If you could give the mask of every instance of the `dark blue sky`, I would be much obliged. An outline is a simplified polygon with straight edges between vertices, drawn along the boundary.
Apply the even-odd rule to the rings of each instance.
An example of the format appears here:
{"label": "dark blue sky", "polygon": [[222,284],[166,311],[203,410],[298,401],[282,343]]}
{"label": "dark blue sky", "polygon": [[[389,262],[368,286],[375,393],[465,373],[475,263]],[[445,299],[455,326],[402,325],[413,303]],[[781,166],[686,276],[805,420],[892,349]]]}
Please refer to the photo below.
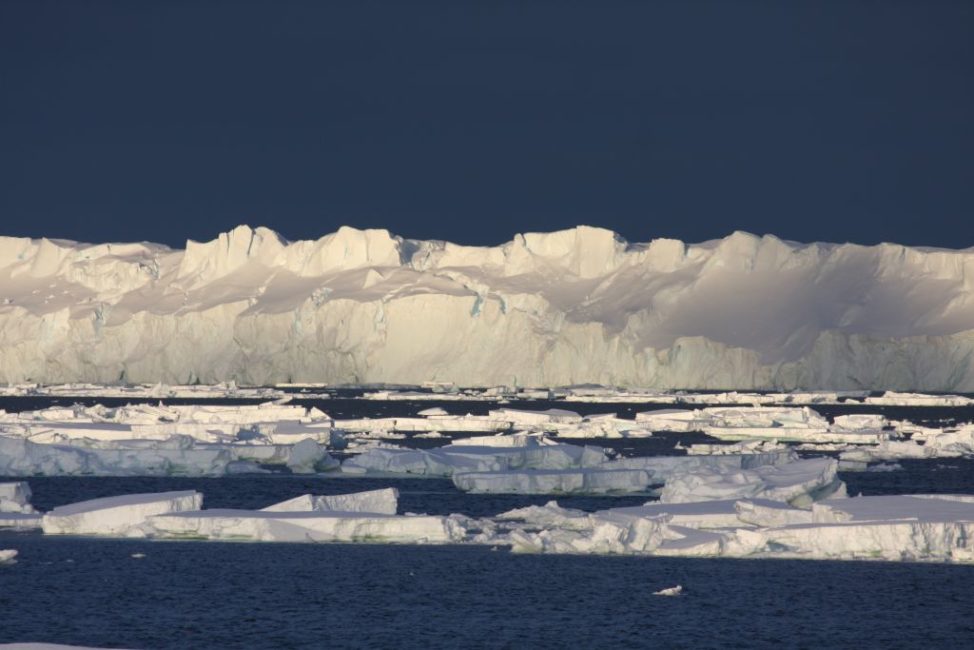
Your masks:
{"label": "dark blue sky", "polygon": [[740,229],[801,240],[882,241],[957,247],[974,246],[974,2],[785,2],[701,1],[643,2],[342,2],[84,1],[0,0],[0,233],[102,241],[147,239],[180,246],[186,238],[208,239],[238,223],[268,225],[291,239],[315,237],[345,225],[387,228],[404,236],[486,244],[503,242],[516,232],[555,229],[585,223],[615,229],[634,242],[665,235],[698,242]]}

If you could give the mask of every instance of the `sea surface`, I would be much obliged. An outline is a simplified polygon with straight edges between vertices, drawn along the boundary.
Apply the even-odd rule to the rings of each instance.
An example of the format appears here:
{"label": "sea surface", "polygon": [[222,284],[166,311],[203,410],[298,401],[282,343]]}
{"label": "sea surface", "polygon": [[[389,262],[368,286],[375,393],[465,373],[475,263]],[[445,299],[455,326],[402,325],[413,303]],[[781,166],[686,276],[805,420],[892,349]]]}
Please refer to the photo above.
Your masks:
{"label": "sea surface", "polygon": [[[529,555],[477,546],[322,545],[120,540],[0,533],[0,547],[19,550],[17,563],[0,567],[0,642],[37,641],[108,647],[149,648],[323,648],[327,647],[570,648],[832,648],[974,648],[974,566],[907,563]],[[37,477],[29,479],[37,508],[44,509],[84,499],[134,492],[192,489],[203,491],[205,507],[259,508],[304,493],[332,494],[387,487],[400,489],[400,511],[484,516],[552,499],[546,496],[460,494],[448,480],[272,474],[218,478],[156,477]],[[842,473],[851,494],[974,493],[974,460],[901,460],[901,471]],[[407,415],[434,404],[458,413],[493,407],[484,403],[374,402],[342,398],[340,417],[388,414]],[[650,495],[559,498],[560,505],[588,510],[644,503]],[[673,453],[680,435],[649,442],[632,442],[616,450],[629,454]],[[918,422],[968,417],[954,409],[918,409],[895,414]],[[4,400],[0,407],[13,410],[51,405],[21,398]],[[512,407],[582,409],[578,403],[518,403]],[[680,584],[685,595],[661,598],[652,592]],[[616,404],[581,405],[588,412],[624,411]]]}

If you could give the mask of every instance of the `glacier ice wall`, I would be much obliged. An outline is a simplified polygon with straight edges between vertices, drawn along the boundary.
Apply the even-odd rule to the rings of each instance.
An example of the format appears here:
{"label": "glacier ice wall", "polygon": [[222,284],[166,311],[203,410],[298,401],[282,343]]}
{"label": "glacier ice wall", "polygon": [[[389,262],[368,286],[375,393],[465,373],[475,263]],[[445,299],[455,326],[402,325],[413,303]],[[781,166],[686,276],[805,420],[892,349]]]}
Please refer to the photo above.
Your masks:
{"label": "glacier ice wall", "polygon": [[406,240],[383,231],[343,228],[316,241],[287,242],[269,229],[241,226],[207,243],[188,242],[185,251],[147,243],[91,245],[59,240],[0,237],[0,382],[239,382],[253,385],[288,381],[413,383],[448,380],[463,385],[554,385],[593,383],[666,388],[803,388],[974,391],[974,250],[921,249],[896,245],[800,244],[742,233],[695,245],[664,239],[631,245],[609,230],[585,227],[545,234],[523,234],[498,247],[468,247],[445,242]]}

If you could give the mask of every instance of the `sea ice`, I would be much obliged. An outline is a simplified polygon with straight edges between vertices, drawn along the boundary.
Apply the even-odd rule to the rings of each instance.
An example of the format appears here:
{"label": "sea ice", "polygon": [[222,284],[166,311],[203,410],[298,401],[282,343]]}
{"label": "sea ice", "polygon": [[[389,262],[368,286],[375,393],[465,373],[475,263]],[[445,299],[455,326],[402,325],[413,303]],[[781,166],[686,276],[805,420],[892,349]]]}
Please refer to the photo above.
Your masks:
{"label": "sea ice", "polygon": [[0,484],[0,513],[13,513],[32,514],[36,512],[30,503],[32,494],[28,483],[24,482],[4,482]]}
{"label": "sea ice", "polygon": [[727,472],[715,469],[703,469],[674,475],[667,479],[660,497],[662,503],[679,503],[725,499],[756,498],[788,502],[794,505],[809,505],[812,501],[839,493],[844,495],[844,485],[837,477],[838,462],[830,458],[813,458],[775,466],[757,467],[753,469]]}
{"label": "sea ice", "polygon": [[371,472],[409,474],[449,477],[458,472],[482,472],[515,469],[565,469],[598,466],[607,459],[604,450],[595,447],[562,444],[544,445],[533,443],[517,447],[483,447],[463,445],[451,445],[429,450],[393,448],[372,448],[343,462],[341,468],[343,472],[357,474]]}
{"label": "sea ice", "polygon": [[263,508],[263,512],[284,512],[307,511],[330,512],[336,511],[349,512],[376,513],[393,515],[397,513],[399,492],[395,487],[348,494],[322,496],[306,494]]}
{"label": "sea ice", "polygon": [[392,515],[373,513],[322,511],[258,511],[213,509],[193,512],[180,512],[151,517],[149,521],[150,536],[162,538],[183,539],[238,540],[272,542],[369,542],[423,544],[449,543],[462,541],[467,532],[459,520],[450,517],[421,515]]}
{"label": "sea ice", "polygon": [[194,491],[133,494],[89,500],[58,507],[43,515],[42,524],[44,534],[100,535],[122,537],[141,537],[145,535],[144,526],[150,517],[161,514],[201,509],[203,495]]}
{"label": "sea ice", "polygon": [[457,488],[465,492],[476,493],[544,494],[591,494],[635,492],[645,492],[652,482],[652,472],[636,469],[616,469],[580,468],[557,470],[540,470],[532,469],[486,472],[454,473],[452,479]]}

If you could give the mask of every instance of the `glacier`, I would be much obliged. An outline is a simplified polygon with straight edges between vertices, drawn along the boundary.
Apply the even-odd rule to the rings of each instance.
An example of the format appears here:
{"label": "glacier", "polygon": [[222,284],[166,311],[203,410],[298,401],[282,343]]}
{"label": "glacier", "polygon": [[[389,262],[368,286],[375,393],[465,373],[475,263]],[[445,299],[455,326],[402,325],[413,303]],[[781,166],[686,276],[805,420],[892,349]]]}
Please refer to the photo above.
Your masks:
{"label": "glacier", "polygon": [[368,383],[551,386],[587,383],[644,387],[704,389],[974,391],[974,251],[906,247],[898,245],[802,244],[737,232],[723,239],[694,244],[668,239],[629,244],[612,231],[584,226],[558,232],[521,234],[493,248],[406,239],[382,230],[341,229],[314,241],[288,242],[270,229],[240,226],[208,242],[188,241],[183,251],[152,243],[84,244],[62,240],[0,237],[0,384],[68,382],[174,384],[233,382],[251,386],[293,382]]}

